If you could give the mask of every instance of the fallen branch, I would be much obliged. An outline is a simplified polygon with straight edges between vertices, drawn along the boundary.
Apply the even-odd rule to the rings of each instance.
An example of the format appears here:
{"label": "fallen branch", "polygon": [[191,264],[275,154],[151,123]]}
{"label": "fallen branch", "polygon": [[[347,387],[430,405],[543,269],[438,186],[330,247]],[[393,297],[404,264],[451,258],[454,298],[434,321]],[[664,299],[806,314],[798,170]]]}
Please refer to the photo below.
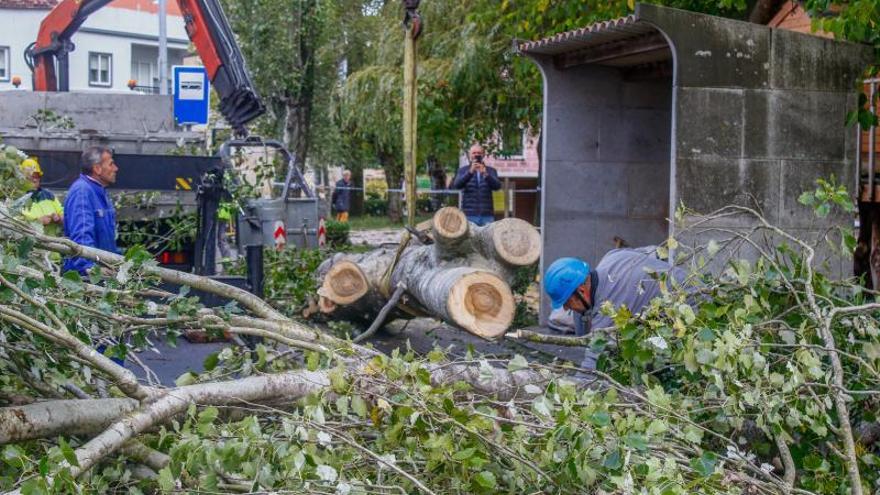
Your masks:
{"label": "fallen branch", "polygon": [[60,435],[91,435],[101,431],[124,415],[138,408],[138,402],[132,399],[115,398],[113,399],[98,399],[54,400],[13,407],[0,408],[0,445],[42,438],[54,437]]}
{"label": "fallen branch", "polygon": [[526,330],[519,330],[505,334],[505,338],[513,340],[525,341],[537,343],[573,347],[586,347],[590,345],[596,333],[611,333],[617,330],[613,327],[594,329],[590,334],[582,336],[555,335]]}
{"label": "fallen branch", "polygon": [[[164,282],[191,287],[234,300],[261,318],[276,320],[288,320],[285,316],[256,296],[244,290],[204,277],[171,269],[144,264],[141,268],[146,274],[157,276]],[[81,257],[111,267],[121,266],[126,261],[123,256],[76,243],[68,239],[48,236],[38,232],[30,226],[14,219],[4,212],[0,214],[0,229],[5,230],[8,237],[17,238],[27,237],[36,242],[36,246],[70,257]]]}
{"label": "fallen branch", "polygon": [[398,303],[402,295],[404,294],[406,287],[403,283],[399,283],[394,292],[380,311],[371,325],[366,331],[352,339],[352,342],[357,343],[361,342],[369,338],[376,333],[385,321],[389,313]]}

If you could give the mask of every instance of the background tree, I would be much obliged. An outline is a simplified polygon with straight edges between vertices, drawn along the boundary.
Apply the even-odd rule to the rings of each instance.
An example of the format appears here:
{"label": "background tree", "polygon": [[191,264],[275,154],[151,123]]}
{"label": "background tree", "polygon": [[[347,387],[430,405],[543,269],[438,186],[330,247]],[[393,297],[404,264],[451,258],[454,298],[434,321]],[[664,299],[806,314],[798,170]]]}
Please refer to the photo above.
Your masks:
{"label": "background tree", "polygon": [[316,101],[323,96],[321,89],[327,86],[327,79],[332,76],[332,71],[323,66],[319,53],[326,34],[327,12],[332,3],[328,0],[224,0],[223,4],[259,93],[267,108],[267,115],[256,125],[262,134],[278,138],[295,153],[301,164],[306,162],[311,147],[313,116]]}

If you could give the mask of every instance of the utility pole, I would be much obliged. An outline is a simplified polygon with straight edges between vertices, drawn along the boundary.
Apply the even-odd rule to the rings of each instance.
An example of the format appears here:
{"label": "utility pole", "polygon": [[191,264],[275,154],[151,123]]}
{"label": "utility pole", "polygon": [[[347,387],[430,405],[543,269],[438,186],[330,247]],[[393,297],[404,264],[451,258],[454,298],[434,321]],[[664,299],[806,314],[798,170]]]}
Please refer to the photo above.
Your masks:
{"label": "utility pole", "polygon": [[404,22],[405,35],[404,54],[403,132],[404,175],[406,199],[406,210],[407,226],[415,227],[416,195],[416,173],[417,127],[417,64],[416,60],[417,48],[417,40],[421,32],[421,20],[417,11],[421,0],[403,0],[406,12]]}
{"label": "utility pole", "polygon": [[167,46],[167,0],[158,0],[159,15],[159,37],[158,60],[159,88],[159,95],[168,95],[168,69]]}

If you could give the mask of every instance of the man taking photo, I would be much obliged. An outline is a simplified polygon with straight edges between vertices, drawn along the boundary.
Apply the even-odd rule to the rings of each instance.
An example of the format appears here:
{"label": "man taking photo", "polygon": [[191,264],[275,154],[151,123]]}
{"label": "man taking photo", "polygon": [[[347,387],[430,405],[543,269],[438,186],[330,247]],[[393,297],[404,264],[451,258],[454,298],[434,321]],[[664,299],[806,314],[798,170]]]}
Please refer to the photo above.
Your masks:
{"label": "man taking photo", "polygon": [[494,221],[494,206],[492,192],[502,188],[496,169],[484,164],[485,151],[479,144],[475,144],[469,150],[470,165],[459,169],[453,182],[452,189],[462,189],[462,208],[469,221],[479,226],[485,225]]}

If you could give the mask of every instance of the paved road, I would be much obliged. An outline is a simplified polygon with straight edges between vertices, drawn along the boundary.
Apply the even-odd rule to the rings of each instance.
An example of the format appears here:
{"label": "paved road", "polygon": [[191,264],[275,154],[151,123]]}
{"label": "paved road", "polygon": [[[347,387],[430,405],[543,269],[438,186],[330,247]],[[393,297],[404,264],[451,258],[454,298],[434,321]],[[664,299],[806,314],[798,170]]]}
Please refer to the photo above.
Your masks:
{"label": "paved road", "polygon": [[[189,371],[197,373],[204,371],[203,363],[210,354],[218,352],[231,344],[225,343],[208,343],[196,344],[190,343],[183,338],[179,339],[176,347],[172,347],[156,336],[152,341],[159,352],[157,353],[150,350],[145,350],[137,354],[140,360],[156,374],[163,385],[174,386],[175,380],[183,374]],[[146,379],[146,374],[143,369],[131,360],[127,360],[126,366],[142,379]]]}
{"label": "paved road", "polygon": [[[396,347],[406,352],[407,342],[416,353],[425,354],[437,347],[444,349],[453,357],[462,357],[468,352],[469,346],[477,353],[504,359],[519,353],[531,361],[548,362],[558,360],[579,363],[583,357],[584,349],[533,343],[521,343],[508,340],[497,342],[488,342],[462,331],[427,318],[419,318],[408,322],[401,320],[391,322],[386,330],[381,331],[368,341],[378,349],[389,354]],[[154,342],[159,353],[148,350],[137,353],[142,362],[157,374],[162,384],[172,387],[177,377],[189,371],[197,373],[203,371],[203,363],[206,357],[231,345],[227,343],[213,343],[193,344],[181,338],[175,348],[156,338]],[[145,372],[129,359],[127,366],[141,378],[145,378]]]}

